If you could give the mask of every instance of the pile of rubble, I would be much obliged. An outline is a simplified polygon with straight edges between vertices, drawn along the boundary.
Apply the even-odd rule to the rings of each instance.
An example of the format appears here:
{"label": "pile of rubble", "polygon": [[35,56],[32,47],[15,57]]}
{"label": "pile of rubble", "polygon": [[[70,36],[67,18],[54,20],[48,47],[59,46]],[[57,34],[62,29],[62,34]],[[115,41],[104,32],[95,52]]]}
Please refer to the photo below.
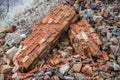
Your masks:
{"label": "pile of rubble", "polygon": [[[12,48],[8,50],[3,48],[3,47],[0,48],[0,79],[4,80],[60,80],[113,80],[119,80],[120,78],[120,13],[120,9],[118,5],[120,4],[119,0],[117,0],[112,2],[105,0],[107,1],[98,0],[92,1],[94,0],[60,0],[61,4],[69,5],[67,6],[59,6],[55,8],[48,13],[46,17],[41,20],[36,21],[36,23],[32,28],[31,32],[27,37],[26,39],[22,41],[18,47],[12,47]],[[16,26],[11,26],[11,27],[7,29],[2,31],[2,33],[0,33],[0,46],[2,46],[6,43],[5,42],[4,38],[7,33],[11,33],[16,30]]]}

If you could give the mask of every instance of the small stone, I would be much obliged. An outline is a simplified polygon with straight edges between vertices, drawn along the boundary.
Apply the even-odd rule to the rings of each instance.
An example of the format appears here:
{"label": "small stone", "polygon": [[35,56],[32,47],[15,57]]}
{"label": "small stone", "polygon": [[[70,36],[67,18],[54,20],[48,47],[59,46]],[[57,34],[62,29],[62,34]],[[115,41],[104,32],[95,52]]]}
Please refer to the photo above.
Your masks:
{"label": "small stone", "polygon": [[107,12],[103,12],[102,16],[105,18],[107,18],[109,15],[109,13]]}
{"label": "small stone", "polygon": [[111,48],[112,52],[115,52],[117,48],[117,45],[110,45],[110,50]]}
{"label": "small stone", "polygon": [[0,53],[4,51],[2,50],[4,49],[0,48]]}
{"label": "small stone", "polygon": [[40,77],[38,77],[37,80],[44,80],[44,77],[42,76]]}
{"label": "small stone", "polygon": [[74,70],[72,71],[79,72],[80,72],[82,65],[82,63],[77,63],[75,64],[74,64],[72,68]]}
{"label": "small stone", "polygon": [[22,34],[20,35],[22,39],[25,39],[27,37],[26,34]]}
{"label": "small stone", "polygon": [[61,54],[63,58],[68,56],[68,52],[62,51],[60,51]]}
{"label": "small stone", "polygon": [[90,7],[93,9],[94,9],[100,4],[96,3],[92,3]]}
{"label": "small stone", "polygon": [[74,49],[70,46],[66,48],[69,50],[73,50]]}
{"label": "small stone", "polygon": [[116,22],[115,24],[119,29],[120,27],[120,22]]}
{"label": "small stone", "polygon": [[14,55],[17,51],[18,49],[15,47],[13,47],[6,52],[6,55],[11,61]]}
{"label": "small stone", "polygon": [[55,65],[62,63],[62,62],[66,60],[63,58],[57,58],[49,61],[51,62],[51,63]]}
{"label": "small stone", "polygon": [[20,23],[23,27],[24,26],[26,22],[23,18],[21,21],[20,19]]}
{"label": "small stone", "polygon": [[42,71],[37,71],[39,72],[35,72],[34,76],[38,76],[39,77],[43,75],[45,73]]}
{"label": "small stone", "polygon": [[99,68],[103,71],[107,71],[107,68],[109,68],[105,65],[103,65]]}
{"label": "small stone", "polygon": [[69,70],[70,66],[69,64],[67,64],[60,66],[60,70],[59,68],[60,73],[64,74],[66,72]]}
{"label": "small stone", "polygon": [[113,37],[109,40],[115,44],[118,44],[118,41],[116,37]]}
{"label": "small stone", "polygon": [[110,78],[111,75],[109,73],[101,72],[100,73],[102,77],[103,78],[105,79],[108,78],[106,79]]}
{"label": "small stone", "polygon": [[5,33],[0,33],[0,39],[4,38],[5,37]]}
{"label": "small stone", "polygon": [[50,78],[50,76],[49,75],[45,75],[44,78],[44,80],[49,80]]}
{"label": "small stone", "polygon": [[107,54],[108,53],[103,52],[103,55],[102,53],[104,60],[108,61],[106,60],[109,60],[109,58]]}
{"label": "small stone", "polygon": [[92,68],[91,66],[86,64],[84,67],[83,66],[81,71],[85,74],[90,76],[93,75]]}
{"label": "small stone", "polygon": [[10,26],[9,28],[4,30],[3,32],[6,33],[12,33],[14,30],[15,32],[16,26]]}
{"label": "small stone", "polygon": [[5,39],[0,39],[0,46],[3,46],[5,42]]}
{"label": "small stone", "polygon": [[0,26],[0,33],[4,31],[5,29],[6,28],[1,28]]}
{"label": "small stone", "polygon": [[56,76],[57,75],[62,79],[64,79],[64,75],[57,69],[55,71]]}
{"label": "small stone", "polygon": [[0,80],[6,80],[4,78],[4,74],[0,74]]}
{"label": "small stone", "polygon": [[17,73],[16,71],[12,76],[13,79],[17,79],[18,74]]}
{"label": "small stone", "polygon": [[36,78],[32,78],[32,80],[38,80]]}
{"label": "small stone", "polygon": [[98,75],[94,77],[93,80],[99,80],[100,79],[100,75],[99,77]]}
{"label": "small stone", "polygon": [[3,58],[3,59],[8,65],[12,62],[11,61],[4,53]]}
{"label": "small stone", "polygon": [[3,65],[0,67],[1,69],[0,73],[7,73],[11,71],[12,71],[12,67],[8,65]]}
{"label": "small stone", "polygon": [[112,32],[111,34],[108,30],[107,34],[107,38],[109,41],[112,37]]}
{"label": "small stone", "polygon": [[79,2],[77,1],[76,0],[74,5],[73,5],[75,10],[78,11],[79,11]]}
{"label": "small stone", "polygon": [[120,66],[120,56],[118,56],[117,58],[117,62]]}
{"label": "small stone", "polygon": [[120,70],[120,66],[114,62],[113,61],[113,66],[115,71],[119,71]]}
{"label": "small stone", "polygon": [[111,72],[111,76],[114,77],[116,76],[116,73],[115,72]]}
{"label": "small stone", "polygon": [[60,79],[56,74],[54,77],[53,75],[53,80],[60,80]]}
{"label": "small stone", "polygon": [[104,80],[104,78],[99,78],[99,80]]}
{"label": "small stone", "polygon": [[73,75],[73,70],[69,70],[68,74],[71,75]]}
{"label": "small stone", "polygon": [[107,64],[107,66],[114,66],[111,64],[113,63],[109,61],[105,64]]}
{"label": "small stone", "polygon": [[74,55],[74,58],[80,58],[80,55]]}
{"label": "small stone", "polygon": [[87,80],[85,76],[81,73],[75,73],[75,80]]}
{"label": "small stone", "polygon": [[65,76],[64,79],[67,80],[74,80],[75,78],[71,76]]}
{"label": "small stone", "polygon": [[52,75],[52,72],[46,72],[43,74],[48,75]]}
{"label": "small stone", "polygon": [[115,56],[113,54],[109,54],[109,58],[114,59],[115,61]]}

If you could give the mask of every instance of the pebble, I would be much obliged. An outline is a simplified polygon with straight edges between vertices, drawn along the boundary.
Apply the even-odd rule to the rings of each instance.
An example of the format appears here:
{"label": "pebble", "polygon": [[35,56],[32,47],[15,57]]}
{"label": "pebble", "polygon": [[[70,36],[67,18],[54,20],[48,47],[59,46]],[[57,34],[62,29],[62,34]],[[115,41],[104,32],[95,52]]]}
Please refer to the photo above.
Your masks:
{"label": "pebble", "polygon": [[49,75],[45,75],[44,78],[44,80],[49,80],[50,78],[50,76]]}
{"label": "pebble", "polygon": [[78,80],[87,80],[83,74],[81,73],[75,73],[75,79]]}
{"label": "pebble", "polygon": [[54,77],[53,75],[53,80],[60,80],[60,79],[56,74]]}
{"label": "pebble", "polygon": [[82,63],[75,63],[72,68],[73,70],[73,71],[77,72],[81,72],[80,71],[82,67]]}
{"label": "pebble", "polygon": [[0,39],[4,38],[6,34],[4,33],[0,33]]}
{"label": "pebble", "polygon": [[0,74],[0,80],[6,80],[4,78],[4,74]]}
{"label": "pebble", "polygon": [[46,72],[43,74],[48,75],[52,75],[52,72]]}
{"label": "pebble", "polygon": [[27,37],[26,34],[22,34],[19,36],[23,39],[25,39]]}
{"label": "pebble", "polygon": [[12,47],[11,49],[7,50],[7,52],[5,53],[7,57],[11,60],[13,59],[13,57],[18,50],[16,47]]}
{"label": "pebble", "polygon": [[60,73],[64,74],[66,72],[70,69],[70,65],[68,64],[64,64],[66,65],[61,65],[59,69]]}
{"label": "pebble", "polygon": [[71,76],[65,76],[64,79],[67,80],[75,80],[75,78]]}
{"label": "pebble", "polygon": [[0,73],[4,73],[4,74],[9,72],[12,71],[12,67],[8,65],[2,65],[0,68],[1,68],[1,72]]}
{"label": "pebble", "polygon": [[109,54],[109,57],[114,60],[116,59],[114,55],[115,54]]}
{"label": "pebble", "polygon": [[68,52],[60,51],[62,52],[60,52],[63,58],[68,56]]}
{"label": "pebble", "polygon": [[116,37],[113,37],[109,40],[115,44],[118,44],[118,41]]}
{"label": "pebble", "polygon": [[5,39],[0,39],[0,47],[4,45],[5,43]]}
{"label": "pebble", "polygon": [[117,62],[120,66],[120,56],[118,56],[117,58]]}
{"label": "pebble", "polygon": [[113,66],[115,71],[120,71],[120,65],[119,65],[114,62],[113,61]]}
{"label": "pebble", "polygon": [[42,71],[39,71],[35,72],[34,76],[40,77],[40,76],[44,75],[44,72]]}

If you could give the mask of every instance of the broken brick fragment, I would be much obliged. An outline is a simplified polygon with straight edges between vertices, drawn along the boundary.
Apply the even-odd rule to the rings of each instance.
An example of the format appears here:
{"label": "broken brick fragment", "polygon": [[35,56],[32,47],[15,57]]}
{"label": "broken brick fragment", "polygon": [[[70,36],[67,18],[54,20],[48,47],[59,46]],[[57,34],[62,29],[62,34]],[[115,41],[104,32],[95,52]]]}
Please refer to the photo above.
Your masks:
{"label": "broken brick fragment", "polygon": [[108,54],[103,51],[102,52],[103,52],[102,55],[104,60],[109,60],[109,56],[107,55]]}
{"label": "broken brick fragment", "polygon": [[33,73],[21,73],[19,71],[17,75],[18,79],[26,80],[25,79],[30,77],[34,75]]}
{"label": "broken brick fragment", "polygon": [[107,12],[103,12],[102,16],[105,18],[107,18],[109,15],[109,13]]}
{"label": "broken brick fragment", "polygon": [[4,30],[3,32],[6,33],[10,33],[14,31],[15,31],[16,27],[17,26],[10,26],[9,28]]}
{"label": "broken brick fragment", "polygon": [[82,67],[82,63],[75,63],[72,68],[73,70],[73,71],[77,72],[81,72],[80,71]]}
{"label": "broken brick fragment", "polygon": [[77,53],[80,54],[83,59],[87,58],[88,57],[94,56],[98,56],[100,52],[101,53],[102,53],[99,48],[99,45],[103,44],[102,43],[100,39],[97,34],[88,22],[87,20],[82,20],[77,23],[70,24],[72,25],[70,27],[71,31],[70,29],[70,35],[69,35],[71,43]]}
{"label": "broken brick fragment", "polygon": [[4,51],[2,50],[4,49],[0,48],[0,53]]}
{"label": "broken brick fragment", "polygon": [[93,74],[92,69],[90,65],[85,65],[84,68],[83,66],[81,71],[85,74],[89,76],[92,76]]}
{"label": "broken brick fragment", "polygon": [[52,79],[56,80],[60,80],[60,78],[56,75],[52,77],[54,78]]}
{"label": "broken brick fragment", "polygon": [[86,8],[89,8],[91,4],[91,2],[92,1],[88,0],[86,4],[85,5]]}
{"label": "broken brick fragment", "polygon": [[[28,36],[21,44],[23,46],[27,46],[26,49],[25,49],[20,52],[19,53],[16,60],[18,62],[19,68],[20,70],[24,68],[27,69],[29,69],[32,65],[33,64],[37,62],[38,57],[42,58],[46,56],[47,53],[48,55],[51,50],[55,45],[55,44],[58,40],[61,35],[68,27],[68,26],[74,17],[76,13],[75,12],[73,8],[72,7],[64,6],[59,6],[57,7],[48,13],[47,15],[43,20],[39,20],[37,21],[35,26],[33,26],[31,34],[29,35]],[[60,62],[56,60],[55,59],[54,63],[57,64]],[[56,17],[58,18],[55,18]]]}

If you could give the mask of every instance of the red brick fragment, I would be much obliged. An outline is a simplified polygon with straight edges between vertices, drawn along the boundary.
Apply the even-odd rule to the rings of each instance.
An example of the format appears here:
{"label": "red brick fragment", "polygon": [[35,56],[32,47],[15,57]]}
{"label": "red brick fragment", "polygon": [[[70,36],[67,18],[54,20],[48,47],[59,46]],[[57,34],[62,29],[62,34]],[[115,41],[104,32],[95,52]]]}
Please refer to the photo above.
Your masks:
{"label": "red brick fragment", "polygon": [[4,30],[3,32],[6,33],[10,33],[14,31],[15,30],[15,26],[10,26],[9,28]]}
{"label": "red brick fragment", "polygon": [[109,56],[107,55],[108,54],[103,51],[102,52],[103,52],[102,55],[104,60],[109,60]]}
{"label": "red brick fragment", "polygon": [[90,66],[91,65],[84,65],[86,66],[82,67],[82,72],[87,75],[90,76],[94,75],[93,74],[92,70]]}
{"label": "red brick fragment", "polygon": [[4,49],[0,48],[0,53],[4,51],[2,50]]}
{"label": "red brick fragment", "polygon": [[83,59],[84,59],[91,56],[98,56],[99,53],[103,53],[99,50],[99,45],[103,44],[102,43],[100,39],[97,34],[88,22],[87,20],[82,20],[77,23],[70,24],[72,25],[70,26],[71,32],[69,36],[70,38],[71,43],[77,53],[80,54]]}
{"label": "red brick fragment", "polygon": [[[27,48],[23,50],[18,54],[17,59],[17,60],[19,67],[20,70],[24,68],[28,69],[28,68],[32,66],[33,63],[37,61],[38,57],[42,57],[49,53],[55,43],[59,38],[63,32],[64,31],[67,29],[69,24],[74,17],[76,13],[75,12],[73,8],[72,7],[64,6],[58,6],[58,7],[49,12],[47,16],[42,20],[38,20],[35,25],[35,26],[32,27],[32,31],[30,35],[28,35],[28,37],[20,44],[23,46],[27,46]],[[56,59],[54,62],[54,64],[58,64],[59,63]]]}
{"label": "red brick fragment", "polygon": [[102,16],[105,18],[107,18],[109,15],[109,13],[107,12],[103,12]]}

